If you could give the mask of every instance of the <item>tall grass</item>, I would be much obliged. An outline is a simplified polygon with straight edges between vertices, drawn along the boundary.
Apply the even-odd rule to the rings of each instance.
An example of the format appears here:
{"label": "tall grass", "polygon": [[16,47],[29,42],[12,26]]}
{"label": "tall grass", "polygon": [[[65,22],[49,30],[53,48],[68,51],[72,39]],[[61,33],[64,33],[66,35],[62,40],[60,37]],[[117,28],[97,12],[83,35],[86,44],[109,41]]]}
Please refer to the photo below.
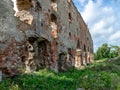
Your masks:
{"label": "tall grass", "polygon": [[120,90],[120,58],[116,58],[115,60],[107,60],[103,62],[95,63],[91,65],[87,66],[87,68],[83,70],[77,70],[74,68],[72,68],[66,72],[60,73],[56,73],[56,72],[44,69],[37,72],[36,72],[29,74],[23,74],[16,77],[12,79],[10,79],[6,78],[3,82],[0,83],[0,90],[77,90],[78,88],[82,88],[86,90]]}

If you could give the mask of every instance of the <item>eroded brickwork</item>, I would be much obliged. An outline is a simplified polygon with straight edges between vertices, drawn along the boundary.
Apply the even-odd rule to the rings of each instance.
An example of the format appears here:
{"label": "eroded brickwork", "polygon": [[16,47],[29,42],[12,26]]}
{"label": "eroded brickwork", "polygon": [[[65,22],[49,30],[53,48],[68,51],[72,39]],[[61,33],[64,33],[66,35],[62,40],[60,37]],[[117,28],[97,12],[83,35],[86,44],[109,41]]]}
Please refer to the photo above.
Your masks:
{"label": "eroded brickwork", "polygon": [[69,68],[73,66],[77,67],[81,67],[88,64],[93,61],[93,42],[87,26],[78,12],[72,1],[73,0],[4,0],[0,2],[0,71],[1,69],[4,74],[10,75],[8,76],[13,76],[22,72],[29,72],[37,70],[39,70],[42,68],[46,68],[51,69],[57,71],[65,71]]}

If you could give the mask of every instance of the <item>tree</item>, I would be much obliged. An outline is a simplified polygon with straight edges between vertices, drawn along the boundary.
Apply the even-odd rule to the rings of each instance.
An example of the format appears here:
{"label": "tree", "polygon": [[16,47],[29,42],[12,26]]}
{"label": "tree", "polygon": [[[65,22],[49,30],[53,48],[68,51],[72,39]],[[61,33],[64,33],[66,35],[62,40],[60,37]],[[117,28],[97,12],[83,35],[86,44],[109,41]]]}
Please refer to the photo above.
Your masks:
{"label": "tree", "polygon": [[96,51],[95,59],[99,59],[108,58],[109,56],[110,50],[110,46],[109,48],[107,43],[104,44],[102,44],[102,46],[98,48],[97,53]]}
{"label": "tree", "polygon": [[106,43],[105,43],[101,45],[98,49],[96,53],[94,53],[94,59],[97,60],[105,58],[112,58],[116,57],[120,55],[120,47],[118,46],[109,45]]}
{"label": "tree", "polygon": [[118,46],[116,46],[110,45],[111,48],[109,56],[112,57],[110,58],[117,57],[119,54],[120,56],[120,47]]}

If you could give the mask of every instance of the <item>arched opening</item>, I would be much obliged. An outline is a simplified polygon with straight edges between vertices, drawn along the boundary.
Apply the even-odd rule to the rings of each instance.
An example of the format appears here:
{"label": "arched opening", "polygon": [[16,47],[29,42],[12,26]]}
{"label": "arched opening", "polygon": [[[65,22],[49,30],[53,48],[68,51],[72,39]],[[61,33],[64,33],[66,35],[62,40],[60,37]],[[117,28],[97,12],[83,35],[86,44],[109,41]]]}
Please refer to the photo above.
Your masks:
{"label": "arched opening", "polygon": [[84,44],[84,52],[86,52],[86,46]]}
{"label": "arched opening", "polygon": [[77,44],[76,48],[79,49],[80,49],[80,44],[79,40],[77,40]]}
{"label": "arched opening", "polygon": [[90,63],[90,48],[88,46],[88,63]]}
{"label": "arched opening", "polygon": [[50,45],[51,46],[49,42],[49,41],[44,38],[33,37],[29,37],[27,40],[26,45],[26,54],[28,55],[22,58],[26,60],[22,60],[25,61],[26,72],[30,72],[32,70],[38,70],[42,68],[50,68],[51,64],[51,55],[50,51],[51,53],[51,49]]}
{"label": "arched opening", "polygon": [[72,22],[72,17],[70,12],[68,13],[69,21],[70,22]]}
{"label": "arched opening", "polygon": [[80,41],[78,39],[77,43],[76,50],[75,63],[75,67],[81,67],[79,66],[83,65],[82,55],[82,51],[80,45]]}
{"label": "arched opening", "polygon": [[55,22],[56,24],[57,18],[55,15],[55,14],[52,13],[50,16],[51,20],[51,22]]}
{"label": "arched opening", "polygon": [[71,39],[71,32],[69,32],[69,36]]}
{"label": "arched opening", "polygon": [[68,48],[67,59],[67,64],[68,62],[70,68],[70,66],[74,66],[73,65],[74,61],[73,63],[74,59],[73,61],[74,58],[73,57],[72,48]]}
{"label": "arched opening", "polygon": [[38,46],[37,53],[37,69],[39,70],[41,68],[50,68],[50,66],[51,64],[50,65],[51,61],[50,63],[49,57],[50,59],[50,52],[49,54],[50,50],[49,52],[50,48],[50,44],[49,41],[43,38],[40,38],[37,42],[37,48]]}
{"label": "arched opening", "polygon": [[51,21],[50,25],[52,30],[51,29],[51,33],[53,37],[53,38],[57,38],[57,23],[56,25],[57,21],[57,17],[53,14],[51,14],[50,17]]}
{"label": "arched opening", "polygon": [[86,49],[86,45],[84,45],[84,64],[87,64],[87,54]]}
{"label": "arched opening", "polygon": [[58,67],[58,71],[60,72],[64,71],[64,67],[66,62],[66,58],[65,55],[66,57],[65,53],[61,53],[59,54]]}

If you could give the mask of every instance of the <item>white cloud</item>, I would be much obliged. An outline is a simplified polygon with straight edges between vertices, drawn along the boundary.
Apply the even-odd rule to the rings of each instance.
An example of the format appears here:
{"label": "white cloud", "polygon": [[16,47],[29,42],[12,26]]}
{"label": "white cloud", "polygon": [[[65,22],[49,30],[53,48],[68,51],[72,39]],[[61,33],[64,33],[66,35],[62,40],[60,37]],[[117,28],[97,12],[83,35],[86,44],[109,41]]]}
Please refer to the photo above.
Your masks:
{"label": "white cloud", "polygon": [[102,17],[102,19],[101,19],[93,25],[92,24],[91,31],[93,35],[96,35],[98,34],[103,35],[108,34],[112,34],[114,30],[113,29],[114,24],[116,20],[114,16],[110,16],[106,17]]}
{"label": "white cloud", "polygon": [[109,1],[103,0],[74,0],[82,4],[83,6],[81,11],[81,5],[80,7],[77,3],[78,10],[80,10],[80,12],[83,18],[88,25],[88,29],[89,28],[93,38],[94,44],[94,49],[95,47],[94,51],[95,50],[104,43],[107,43],[115,45],[120,45],[120,30],[119,32],[120,21],[117,20],[120,20],[120,12],[117,11],[120,9],[120,7],[118,3],[120,3],[120,0],[107,0]]}
{"label": "white cloud", "polygon": [[102,2],[102,0],[98,0],[97,2],[93,2],[92,0],[89,0],[85,7],[84,6],[84,11],[82,12],[81,13],[84,19],[87,23],[94,22],[94,20],[96,20],[101,13],[100,7]]}
{"label": "white cloud", "polygon": [[109,39],[109,41],[113,41],[120,40],[120,31],[119,31],[117,32],[116,32],[112,35],[111,36]]}
{"label": "white cloud", "polygon": [[[95,48],[96,48],[101,45],[101,44],[106,42],[107,43],[109,42],[109,38],[113,38],[111,39],[115,38],[116,35],[111,37],[110,37],[115,31],[116,18],[115,16],[113,7],[103,5],[103,0],[97,0],[95,3],[93,0],[89,0],[88,2],[83,9],[84,9],[81,13],[83,18],[88,25],[93,38]],[[116,34],[119,36],[120,36],[120,35]],[[116,38],[118,39],[117,36]]]}
{"label": "white cloud", "polygon": [[86,1],[87,0],[77,0],[82,4],[80,5],[84,5]]}
{"label": "white cloud", "polygon": [[103,7],[103,11],[102,9],[103,13],[108,14],[113,14],[113,9],[110,7]]}

